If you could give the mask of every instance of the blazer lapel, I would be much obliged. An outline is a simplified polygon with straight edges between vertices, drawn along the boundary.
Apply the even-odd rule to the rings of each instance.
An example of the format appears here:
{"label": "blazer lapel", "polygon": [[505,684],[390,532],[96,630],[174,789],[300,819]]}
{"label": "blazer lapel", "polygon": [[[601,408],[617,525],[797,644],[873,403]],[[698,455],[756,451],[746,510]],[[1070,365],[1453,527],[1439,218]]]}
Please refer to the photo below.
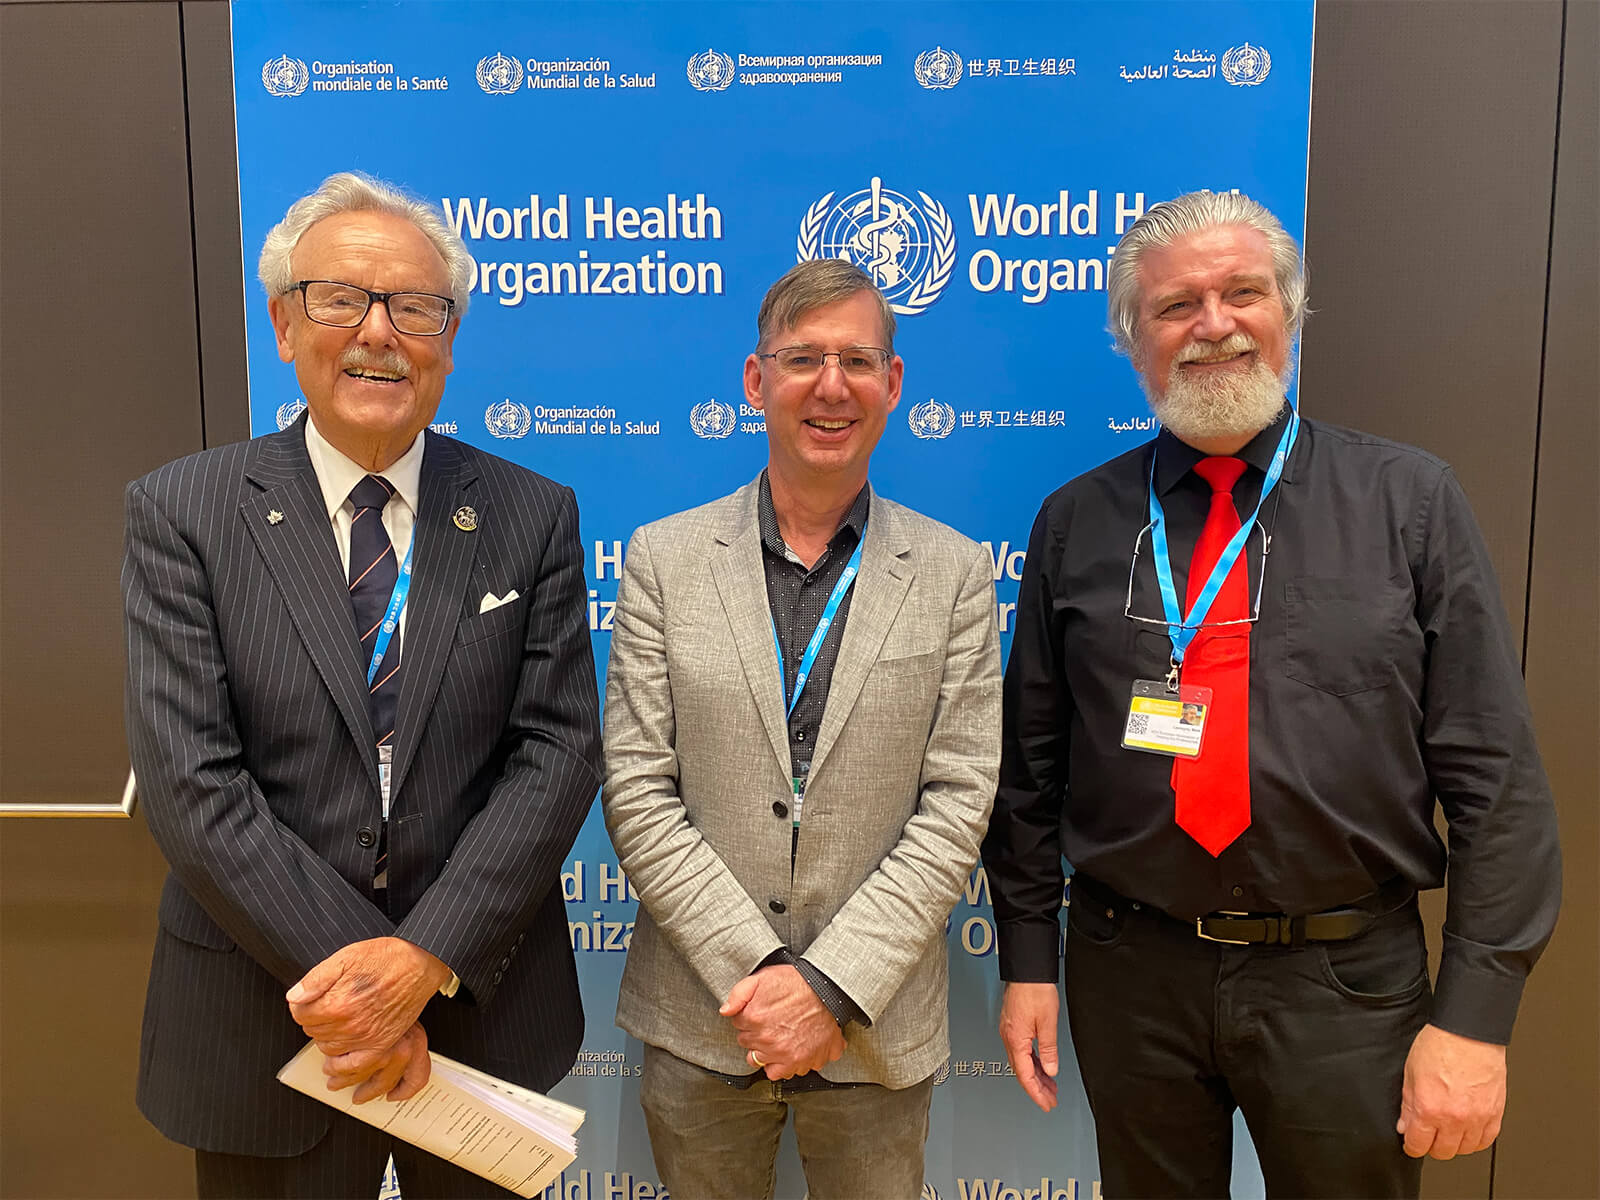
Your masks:
{"label": "blazer lapel", "polygon": [[758,492],[755,483],[742,490],[733,521],[717,538],[711,570],[751,692],[785,777],[790,773],[790,756],[782,693],[782,674],[773,635],[756,510]]}
{"label": "blazer lapel", "polygon": [[321,491],[305,450],[303,416],[293,427],[260,440],[260,455],[246,468],[246,478],[260,491],[246,495],[239,512],[290,612],[291,619],[355,741],[367,751],[363,756],[374,789],[379,785],[360,646],[353,621],[346,581],[341,576],[339,553]]}
{"label": "blazer lapel", "polygon": [[863,549],[861,571],[853,586],[848,614],[828,693],[809,776],[814,781],[825,762],[856,701],[906,597],[915,572],[909,556],[911,547],[895,513],[873,493]]}
{"label": "blazer lapel", "polygon": [[398,797],[416,751],[452,648],[475,555],[476,532],[458,527],[453,516],[464,506],[474,507],[480,526],[486,513],[484,498],[475,494],[476,474],[455,443],[430,435],[426,441],[420,481],[419,510],[414,528],[413,583],[406,609],[397,713],[391,797]]}

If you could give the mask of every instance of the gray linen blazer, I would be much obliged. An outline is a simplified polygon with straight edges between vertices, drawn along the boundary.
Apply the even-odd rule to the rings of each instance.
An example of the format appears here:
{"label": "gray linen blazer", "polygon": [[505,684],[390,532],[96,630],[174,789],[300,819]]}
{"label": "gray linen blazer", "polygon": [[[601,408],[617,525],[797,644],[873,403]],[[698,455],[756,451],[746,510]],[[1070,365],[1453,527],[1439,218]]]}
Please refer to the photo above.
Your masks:
{"label": "gray linen blazer", "polygon": [[716,1011],[732,987],[781,944],[803,955],[844,989],[873,1022],[848,1027],[846,1054],[822,1072],[829,1079],[906,1087],[930,1075],[948,1056],[946,920],[977,857],[995,792],[999,753],[1000,669],[991,559],[977,544],[947,527],[873,494],[863,556],[816,746],[791,872],[791,820],[772,806],[791,797],[789,749],[757,520],[758,485],[753,483],[726,498],[643,527],[631,539],[618,598],[604,712],[606,768],[603,802],[608,829],[641,904],[621,987],[616,1021],[628,1033],[692,1062],[726,1074],[750,1071],[733,1026]]}

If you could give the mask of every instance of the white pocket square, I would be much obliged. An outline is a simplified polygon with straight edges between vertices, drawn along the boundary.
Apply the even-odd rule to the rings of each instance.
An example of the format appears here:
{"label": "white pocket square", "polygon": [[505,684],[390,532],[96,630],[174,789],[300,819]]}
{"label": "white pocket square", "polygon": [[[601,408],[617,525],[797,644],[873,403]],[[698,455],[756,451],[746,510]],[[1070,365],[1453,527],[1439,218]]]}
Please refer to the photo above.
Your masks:
{"label": "white pocket square", "polygon": [[480,602],[479,613],[480,615],[511,602],[518,598],[518,592],[513,587],[504,597],[497,597],[491,592],[486,593]]}

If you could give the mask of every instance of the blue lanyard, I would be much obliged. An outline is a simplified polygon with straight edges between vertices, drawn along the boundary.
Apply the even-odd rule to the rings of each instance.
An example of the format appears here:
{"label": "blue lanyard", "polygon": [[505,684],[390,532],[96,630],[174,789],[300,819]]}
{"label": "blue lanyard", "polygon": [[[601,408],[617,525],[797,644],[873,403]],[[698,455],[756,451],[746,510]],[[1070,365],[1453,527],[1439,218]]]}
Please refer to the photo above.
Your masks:
{"label": "blue lanyard", "polygon": [[1182,662],[1187,648],[1204,620],[1243,548],[1265,501],[1279,480],[1298,434],[1299,420],[1297,409],[1291,409],[1292,414],[1268,468],[1256,507],[1224,549],[1186,618],[1181,613],[1171,571],[1163,510],[1155,489],[1155,453],[1153,448],[1149,484],[1149,503],[1154,561],[1175,664]]}
{"label": "blue lanyard", "polygon": [[398,618],[405,605],[411,583],[412,573],[412,554],[416,539],[414,531],[404,560],[400,567],[395,587],[376,639],[373,653],[367,674],[369,688],[375,677],[398,623]]}
{"label": "blue lanyard", "polygon": [[[859,570],[866,533],[864,529],[853,554],[835,585],[816,627],[807,645],[798,668],[792,697],[787,698],[786,719],[792,716],[815,663],[817,656],[845,595],[849,590]],[[784,656],[774,619],[772,624],[780,671],[780,690],[783,686]]]}

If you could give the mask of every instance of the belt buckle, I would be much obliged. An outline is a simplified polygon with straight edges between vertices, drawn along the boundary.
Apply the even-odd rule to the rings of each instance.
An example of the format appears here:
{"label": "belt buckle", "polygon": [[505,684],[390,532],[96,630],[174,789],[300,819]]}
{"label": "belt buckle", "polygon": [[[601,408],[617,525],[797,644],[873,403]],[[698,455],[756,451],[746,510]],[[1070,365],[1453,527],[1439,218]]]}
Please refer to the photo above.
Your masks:
{"label": "belt buckle", "polygon": [[1250,915],[1246,912],[1227,910],[1221,910],[1214,913],[1195,918],[1195,929],[1197,936],[1201,939],[1221,944],[1240,945],[1248,945],[1253,944],[1247,940],[1217,937],[1204,932],[1203,923],[1209,916],[1234,917],[1246,917]]}

